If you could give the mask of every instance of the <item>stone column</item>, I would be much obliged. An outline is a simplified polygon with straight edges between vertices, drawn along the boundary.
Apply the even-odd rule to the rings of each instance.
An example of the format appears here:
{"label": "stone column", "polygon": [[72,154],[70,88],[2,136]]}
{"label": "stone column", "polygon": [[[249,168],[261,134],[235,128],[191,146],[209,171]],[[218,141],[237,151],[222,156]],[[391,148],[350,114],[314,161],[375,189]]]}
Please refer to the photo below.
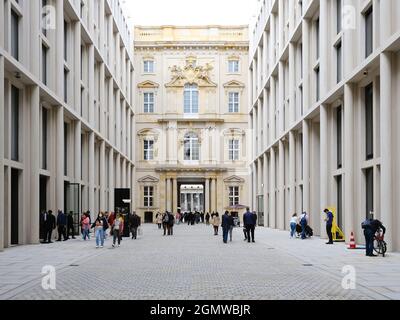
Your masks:
{"label": "stone column", "polygon": [[110,147],[108,156],[109,158],[108,165],[109,183],[109,187],[108,185],[109,191],[109,210],[113,211],[115,206],[114,205],[114,152],[113,148],[111,148]]}
{"label": "stone column", "polygon": [[106,170],[105,165],[106,161],[105,160],[106,155],[105,144],[105,140],[101,141],[100,150],[100,175],[99,180],[100,178],[100,195],[99,193],[100,201],[100,211],[104,211],[106,209],[105,206],[105,200],[106,180]]}
{"label": "stone column", "polygon": [[303,210],[310,214],[310,129],[309,125],[308,120],[304,120],[302,125],[303,129],[303,186]]}
{"label": "stone column", "polygon": [[386,41],[389,39],[392,34],[392,18],[394,7],[393,9],[392,2],[393,2],[397,1],[388,0],[390,1],[380,1],[380,19],[381,23],[379,24],[380,32],[380,42],[381,46],[385,46]]}
{"label": "stone column", "polygon": [[295,190],[296,186],[295,187],[296,179],[296,148],[295,135],[293,131],[290,131],[289,134],[289,184],[290,188],[289,203],[289,211],[290,215],[293,215],[296,211],[296,194]]}
{"label": "stone column", "polygon": [[380,133],[381,155],[381,200],[381,221],[387,227],[385,236],[389,250],[396,249],[393,243],[394,238],[393,235],[394,218],[393,220],[394,210],[393,201],[394,197],[393,192],[393,172],[394,165],[392,155],[394,137],[392,135],[392,123],[393,119],[392,108],[393,103],[392,99],[392,53],[388,52],[384,52],[381,56],[380,71],[380,79],[381,83],[380,90],[380,105],[381,109],[380,124],[381,135]]}
{"label": "stone column", "polygon": [[270,106],[270,111],[269,109],[270,115],[270,144],[274,143],[277,137],[275,133],[276,132],[275,128],[276,124],[275,119],[276,97],[275,86],[276,88],[276,81],[275,77],[271,77],[270,80],[271,85],[270,86],[271,97]]}
{"label": "stone column", "polygon": [[[329,173],[329,161],[330,155],[328,154],[329,150],[328,125],[328,107],[325,105],[321,105],[320,112],[320,177],[321,181],[320,186],[320,212],[322,213],[325,208],[329,205],[328,193]],[[321,227],[320,237],[326,238],[327,236],[324,230],[324,221],[321,217],[320,221]]]}
{"label": "stone column", "polygon": [[276,228],[276,196],[275,198],[276,192],[276,183],[275,179],[276,175],[276,167],[275,154],[275,150],[273,146],[270,151],[270,205],[269,224],[270,228]]}
{"label": "stone column", "polygon": [[89,187],[88,191],[89,193],[89,211],[90,209],[92,220],[97,214],[95,211],[95,157],[95,136],[94,132],[90,132],[89,134],[88,155],[89,167],[89,173],[88,177]]}
{"label": "stone column", "polygon": [[285,189],[284,187],[285,183],[284,179],[285,173],[285,162],[284,145],[282,141],[280,139],[279,144],[279,151],[278,158],[279,164],[278,168],[279,172],[278,177],[279,181],[278,185],[279,190],[278,197],[279,200],[278,205],[278,228],[281,230],[285,230],[285,223],[286,219],[285,214]]}
{"label": "stone column", "polygon": [[75,109],[79,115],[83,114],[81,107],[81,25],[80,21],[73,22],[74,30],[74,43],[73,47],[74,49],[73,53],[74,57],[74,69],[75,67],[74,76],[74,82],[73,80],[74,88],[74,103]]}
{"label": "stone column", "polygon": [[328,17],[329,16],[328,9],[328,0],[320,0],[320,17],[319,21],[320,25],[320,82],[320,97],[322,100],[325,96],[330,82],[329,75],[331,72],[331,65],[329,62],[329,55],[328,51],[329,45],[327,39],[329,38],[323,35],[329,35],[328,28],[328,24],[330,21]]}
{"label": "stone column", "polygon": [[223,207],[224,199],[224,193],[223,184],[224,186],[223,180],[221,176],[217,176],[216,183],[216,192],[215,192],[217,200],[217,211],[219,212],[220,216],[222,215],[224,211]]}
{"label": "stone column", "polygon": [[81,123],[78,119],[76,122],[75,120],[74,133],[74,157],[75,155],[74,164],[75,162],[74,171],[75,183],[80,183],[82,179],[81,178],[81,167],[82,165],[81,160],[82,146]]}
{"label": "stone column", "polygon": [[310,28],[310,21],[305,19],[302,24],[303,46],[303,102],[303,114],[308,110],[309,106],[310,84],[310,68],[309,66],[310,52],[309,48],[310,44],[310,34],[309,36]]}
{"label": "stone column", "polygon": [[[295,50],[295,46],[293,43],[289,43],[289,86],[290,90],[289,95],[289,127],[293,124],[296,119],[296,98],[295,100],[296,94],[296,81],[295,64],[296,66],[295,60],[296,62],[295,56],[296,52]],[[292,1],[289,2],[292,3]]]}
{"label": "stone column", "polygon": [[172,195],[171,199],[172,203],[172,209],[173,213],[177,213],[178,203],[177,198],[178,200],[177,194],[178,196],[177,184],[177,180],[178,179],[174,178],[172,180]]}
{"label": "stone column", "polygon": [[[4,135],[4,119],[5,115],[4,108],[5,101],[4,96],[4,57],[0,54],[0,132]],[[3,136],[0,140],[0,195],[1,199],[4,199],[4,180],[5,182],[4,175],[4,139]],[[5,208],[4,201],[0,201],[0,251],[4,250],[4,222]],[[0,32],[1,37],[0,42],[0,46],[3,38],[3,29]],[[0,6],[0,18],[2,18],[1,14],[4,6]]]}
{"label": "stone column", "polygon": [[166,182],[166,209],[169,213],[170,212],[172,211],[171,202],[172,201],[171,196],[172,186],[171,182],[171,178],[167,177]]}
{"label": "stone column", "polygon": [[344,137],[346,137],[344,140],[344,195],[344,227],[345,237],[349,240],[352,231],[357,232],[354,228],[354,199],[353,195],[354,191],[354,119],[354,107],[353,84],[346,84],[344,94]]}
{"label": "stone column", "polygon": [[266,152],[263,156],[264,162],[263,169],[264,167],[263,174],[264,178],[263,180],[264,186],[262,192],[263,190],[264,201],[263,199],[264,213],[264,226],[268,226],[267,224],[268,204],[269,204],[267,196],[267,190],[269,174],[268,157]]}
{"label": "stone column", "polygon": [[63,107],[59,106],[56,110],[56,137],[57,141],[56,146],[56,210],[64,210],[64,120]]}
{"label": "stone column", "polygon": [[[32,86],[30,89],[31,96],[30,97],[30,129],[29,133],[30,141],[30,186],[29,195],[25,195],[30,198],[29,206],[28,210],[32,210],[30,217],[30,221],[29,244],[35,244],[39,243],[39,209],[40,205],[39,201],[40,197],[39,189],[40,181],[39,177],[40,161],[40,91],[38,86]],[[0,184],[4,183],[0,180]],[[0,170],[3,171],[2,166]]]}
{"label": "stone column", "polygon": [[216,194],[216,180],[215,178],[211,178],[211,211],[217,212],[215,211],[217,211]]}
{"label": "stone column", "polygon": [[121,188],[122,187],[121,178],[121,157],[120,153],[117,154],[116,163],[116,180],[115,178],[116,183],[115,187],[117,188]]}
{"label": "stone column", "polygon": [[205,180],[205,212],[209,212],[210,210],[210,180],[211,179],[207,178]]}
{"label": "stone column", "polygon": [[94,65],[95,61],[94,50],[94,46],[92,43],[88,48],[88,66],[89,64],[88,73],[88,80],[89,78],[88,84],[89,88],[88,89],[88,94],[89,98],[88,107],[89,123],[94,127],[95,122],[94,103],[94,81],[90,79],[94,79]]}
{"label": "stone column", "polygon": [[121,182],[122,188],[126,188],[127,184],[127,173],[126,160],[124,157],[122,160],[121,177],[122,181]]}
{"label": "stone column", "polygon": [[49,83],[55,75],[56,94],[60,97],[64,97],[64,45],[63,41],[64,19],[63,1],[56,1],[55,6],[56,4],[56,30],[54,30],[55,38],[55,70],[49,80]]}

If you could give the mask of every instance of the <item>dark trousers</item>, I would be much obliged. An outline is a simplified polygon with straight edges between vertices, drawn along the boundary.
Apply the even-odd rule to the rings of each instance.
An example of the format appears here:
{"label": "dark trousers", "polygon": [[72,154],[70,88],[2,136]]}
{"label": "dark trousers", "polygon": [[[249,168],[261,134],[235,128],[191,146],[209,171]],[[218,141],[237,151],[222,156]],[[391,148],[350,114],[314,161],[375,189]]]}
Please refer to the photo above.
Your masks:
{"label": "dark trousers", "polygon": [[214,235],[218,235],[218,231],[219,227],[217,226],[213,226],[214,230]]}
{"label": "dark trousers", "polygon": [[301,222],[301,226],[302,230],[301,237],[302,239],[306,239],[306,229],[305,231],[307,224],[306,222]]}
{"label": "dark trousers", "polygon": [[366,229],[365,231],[364,229],[364,234],[366,242],[366,255],[369,256],[373,254],[373,252],[374,246],[373,246],[375,234],[374,233],[372,230]]}
{"label": "dark trousers", "polygon": [[173,226],[169,225],[167,227],[167,234],[170,236],[174,235],[173,234]]}
{"label": "dark trousers", "polygon": [[74,227],[70,225],[68,226],[67,227],[67,238],[69,239],[70,236],[72,236],[72,238],[75,238],[74,231]]}
{"label": "dark trousers", "polygon": [[116,240],[118,240],[118,245],[120,245],[121,239],[121,237],[120,230],[113,230],[113,242],[114,246],[116,244]]}
{"label": "dark trousers", "polygon": [[167,231],[168,227],[166,223],[163,223],[164,237],[167,233]]}
{"label": "dark trousers", "polygon": [[162,224],[160,222],[158,225],[159,230],[160,229],[162,228]]}
{"label": "dark trousers", "polygon": [[137,239],[137,231],[138,227],[131,227],[132,239]]}
{"label": "dark trousers", "polygon": [[66,234],[66,227],[63,225],[59,225],[58,228],[58,241],[61,241],[61,235],[65,241],[67,239]]}
{"label": "dark trousers", "polygon": [[245,226],[246,230],[246,235],[248,242],[250,242],[250,238],[254,243],[254,238],[255,226],[253,225],[247,225]]}
{"label": "dark trousers", "polygon": [[226,243],[227,243],[229,231],[231,229],[228,227],[224,227],[222,228],[223,232],[223,242]]}
{"label": "dark trousers", "polygon": [[329,239],[329,243],[333,243],[332,227],[332,225],[331,224],[327,224],[326,227],[327,234]]}
{"label": "dark trousers", "polygon": [[46,228],[44,234],[44,242],[51,242],[52,234],[53,229],[51,228]]}

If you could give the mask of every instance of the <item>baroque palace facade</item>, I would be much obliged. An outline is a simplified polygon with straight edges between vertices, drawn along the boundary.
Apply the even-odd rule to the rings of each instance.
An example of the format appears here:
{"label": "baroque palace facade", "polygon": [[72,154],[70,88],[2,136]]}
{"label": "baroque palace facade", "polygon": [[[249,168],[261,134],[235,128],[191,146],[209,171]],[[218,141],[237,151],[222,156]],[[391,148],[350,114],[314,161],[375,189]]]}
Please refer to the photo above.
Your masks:
{"label": "baroque palace facade", "polygon": [[[189,211],[218,212],[222,214],[226,207],[241,204],[246,204],[250,201],[249,188],[248,157],[250,145],[248,129],[248,99],[247,92],[248,70],[248,28],[240,26],[228,27],[209,26],[201,27],[184,27],[163,26],[159,27],[136,27],[135,32],[136,124],[136,210],[145,222],[153,222],[158,211]],[[244,210],[236,210],[239,215]]]}
{"label": "baroque palace facade", "polygon": [[290,228],[288,222],[292,214],[307,211],[310,215],[310,224],[317,235],[326,236],[322,211],[327,207],[334,208],[336,222],[344,232],[347,242],[354,230],[357,243],[363,243],[361,222],[372,213],[387,227],[386,241],[393,250],[400,250],[400,221],[397,209],[400,205],[400,133],[399,126],[400,48],[400,0],[306,0],[300,1],[264,0],[250,42],[250,65],[251,125],[254,130],[252,164],[252,204],[256,207],[266,226],[283,230]]}
{"label": "baroque palace facade", "polygon": [[114,210],[114,188],[131,188],[134,183],[134,127],[133,52],[131,34],[118,0],[0,0],[0,250],[13,245],[38,243],[40,236],[39,217],[42,210],[73,212],[78,230],[80,213],[90,210],[93,217],[99,211]]}

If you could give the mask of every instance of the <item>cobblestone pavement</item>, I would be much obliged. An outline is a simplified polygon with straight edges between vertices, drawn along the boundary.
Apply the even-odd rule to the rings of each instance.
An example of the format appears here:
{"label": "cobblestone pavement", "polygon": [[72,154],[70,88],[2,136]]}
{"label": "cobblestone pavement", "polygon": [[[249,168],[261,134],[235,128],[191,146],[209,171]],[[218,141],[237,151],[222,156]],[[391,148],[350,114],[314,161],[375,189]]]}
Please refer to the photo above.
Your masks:
{"label": "cobblestone pavement", "polygon": [[[305,240],[290,239],[287,232],[256,228],[256,243],[243,242],[242,228],[235,229],[233,243],[223,244],[221,237],[212,236],[212,226],[199,225],[191,227],[184,225],[176,226],[174,237],[163,237],[155,225],[144,225],[142,237],[135,241],[125,238],[119,248],[111,249],[111,240],[107,239],[105,248],[96,250],[94,241],[73,240],[47,245],[25,246],[8,249],[0,254],[0,299],[90,299],[153,299],[227,300],[250,299],[260,300],[274,299],[400,299],[400,254],[393,253],[384,258],[367,258],[363,250],[347,250],[345,244],[325,245],[325,240],[317,238]],[[41,271],[44,264],[56,267],[56,290],[45,291],[41,286],[42,278]],[[342,268],[346,265],[354,266],[356,271],[356,290],[346,290],[342,288]]]}

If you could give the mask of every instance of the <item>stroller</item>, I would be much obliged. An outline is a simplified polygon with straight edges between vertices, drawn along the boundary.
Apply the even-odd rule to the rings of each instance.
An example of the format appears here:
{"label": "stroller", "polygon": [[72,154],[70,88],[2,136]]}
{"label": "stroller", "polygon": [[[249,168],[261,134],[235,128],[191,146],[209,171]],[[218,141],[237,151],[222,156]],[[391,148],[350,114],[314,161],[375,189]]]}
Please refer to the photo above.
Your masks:
{"label": "stroller", "polygon": [[[313,236],[313,230],[308,224],[305,229],[305,232],[306,238],[309,238]],[[296,229],[296,236],[297,238],[301,238],[302,230],[302,228],[300,224],[297,224]]]}

